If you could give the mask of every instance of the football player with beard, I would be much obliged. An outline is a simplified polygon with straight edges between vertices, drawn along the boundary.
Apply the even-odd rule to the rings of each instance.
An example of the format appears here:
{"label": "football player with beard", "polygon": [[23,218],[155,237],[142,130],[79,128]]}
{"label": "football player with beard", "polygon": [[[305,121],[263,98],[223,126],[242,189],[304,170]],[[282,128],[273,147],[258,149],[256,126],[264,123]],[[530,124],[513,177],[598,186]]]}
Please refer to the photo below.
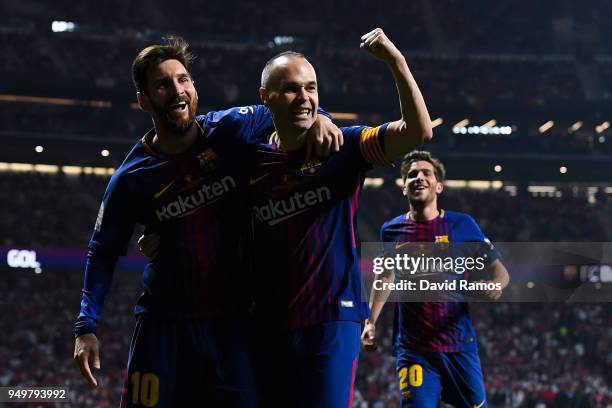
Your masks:
{"label": "football player with beard", "polygon": [[[142,279],[143,292],[134,310],[137,322],[130,349],[127,374],[123,388],[121,406],[178,407],[197,406],[248,407],[259,406],[251,369],[250,346],[246,321],[251,302],[247,292],[249,265],[248,258],[249,214],[241,198],[246,184],[238,152],[253,140],[242,136],[242,130],[253,128],[262,129],[261,134],[249,134],[251,139],[263,138],[274,130],[269,110],[262,106],[249,106],[197,116],[198,94],[188,67],[193,58],[183,40],[174,38],[163,45],[153,45],[142,50],[133,61],[132,70],[139,106],[152,116],[154,127],[139,140],[113,175],[105,192],[88,249],[80,313],[75,324],[75,359],[83,375],[93,387],[98,385],[88,363],[92,358],[94,368],[101,369],[96,328],[118,258],[126,253],[135,225],[142,224],[159,232],[160,240],[156,256],[145,268]],[[340,148],[339,131],[326,117],[312,127],[309,139],[319,140],[319,147]]]}

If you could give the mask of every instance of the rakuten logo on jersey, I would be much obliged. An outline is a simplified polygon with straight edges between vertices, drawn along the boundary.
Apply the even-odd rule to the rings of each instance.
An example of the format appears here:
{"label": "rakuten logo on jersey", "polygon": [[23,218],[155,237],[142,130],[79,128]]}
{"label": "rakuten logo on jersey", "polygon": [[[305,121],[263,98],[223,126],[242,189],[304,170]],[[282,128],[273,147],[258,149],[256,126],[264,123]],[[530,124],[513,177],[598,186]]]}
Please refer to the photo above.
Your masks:
{"label": "rakuten logo on jersey", "polygon": [[223,195],[236,188],[236,182],[232,177],[227,176],[222,179],[214,182],[210,185],[204,184],[197,190],[187,195],[179,195],[177,199],[167,204],[156,210],[156,217],[161,221],[184,217],[221,199]]}
{"label": "rakuten logo on jersey", "polygon": [[261,223],[266,223],[271,226],[275,225],[303,212],[307,211],[324,202],[331,200],[331,192],[328,187],[323,186],[313,190],[309,190],[303,193],[297,192],[287,199],[275,201],[269,200],[267,204],[259,207],[253,207],[256,220]]}

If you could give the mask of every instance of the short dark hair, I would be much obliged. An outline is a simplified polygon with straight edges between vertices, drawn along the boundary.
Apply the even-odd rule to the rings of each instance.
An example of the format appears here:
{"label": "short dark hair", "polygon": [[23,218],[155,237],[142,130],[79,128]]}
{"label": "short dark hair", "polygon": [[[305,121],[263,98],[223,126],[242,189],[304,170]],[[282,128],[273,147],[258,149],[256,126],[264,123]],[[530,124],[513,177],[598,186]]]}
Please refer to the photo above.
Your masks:
{"label": "short dark hair", "polygon": [[271,69],[273,64],[275,60],[282,57],[295,58],[302,58],[306,59],[304,55],[298,52],[288,50],[290,51],[285,51],[275,55],[267,61],[262,71],[261,82],[261,87],[267,88],[268,83]]}
{"label": "short dark hair", "polygon": [[401,167],[401,174],[404,181],[407,179],[408,172],[412,163],[419,161],[426,161],[432,164],[434,169],[434,173],[438,182],[445,182],[446,171],[444,166],[437,158],[433,158],[429,152],[425,151],[414,151],[404,156]]}
{"label": "short dark hair", "polygon": [[192,54],[188,52],[188,48],[189,44],[183,39],[179,37],[164,37],[165,45],[155,45],[149,46],[139,52],[132,64],[132,78],[137,91],[142,93],[146,93],[147,87],[147,80],[146,75],[149,68],[170,59],[175,59],[182,63],[188,71],[190,63],[196,58]]}

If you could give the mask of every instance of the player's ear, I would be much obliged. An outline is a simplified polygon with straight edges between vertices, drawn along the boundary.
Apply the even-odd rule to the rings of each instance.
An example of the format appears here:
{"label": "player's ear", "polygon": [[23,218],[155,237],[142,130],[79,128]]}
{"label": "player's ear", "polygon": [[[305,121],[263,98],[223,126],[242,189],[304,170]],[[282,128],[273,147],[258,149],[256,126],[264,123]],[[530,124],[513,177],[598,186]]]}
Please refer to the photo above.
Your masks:
{"label": "player's ear", "polygon": [[268,102],[269,98],[267,89],[263,87],[260,87],[259,90],[260,99],[263,105],[268,106]]}
{"label": "player's ear", "polygon": [[139,106],[143,111],[148,112],[150,107],[148,99],[146,95],[140,92],[137,92],[136,97],[137,95],[137,101]]}
{"label": "player's ear", "polygon": [[442,193],[442,192],[444,188],[443,184],[441,182],[437,182],[436,185],[436,193],[438,194]]}
{"label": "player's ear", "polygon": [[408,195],[408,189],[409,189],[408,185],[407,180],[405,180],[403,185],[402,190],[403,195],[407,197]]}

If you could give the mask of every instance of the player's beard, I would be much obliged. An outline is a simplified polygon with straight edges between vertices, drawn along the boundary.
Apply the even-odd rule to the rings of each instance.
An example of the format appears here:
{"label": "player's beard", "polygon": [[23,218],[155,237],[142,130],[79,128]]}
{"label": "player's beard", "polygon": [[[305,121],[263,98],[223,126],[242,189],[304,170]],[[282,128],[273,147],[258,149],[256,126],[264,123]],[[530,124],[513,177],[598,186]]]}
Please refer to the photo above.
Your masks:
{"label": "player's beard", "polygon": [[421,197],[414,196],[411,192],[408,195],[408,197],[411,207],[416,210],[420,210],[428,206],[436,197],[435,186],[431,186],[427,188],[427,193],[425,196]]}
{"label": "player's beard", "polygon": [[187,103],[188,114],[187,118],[179,117],[174,116],[171,106],[175,104],[179,101],[175,100],[165,106],[159,105],[152,101],[151,102],[152,107],[155,114],[162,127],[172,134],[181,135],[187,132],[195,123],[195,117],[197,109],[198,99],[196,94],[192,100],[180,99]]}

